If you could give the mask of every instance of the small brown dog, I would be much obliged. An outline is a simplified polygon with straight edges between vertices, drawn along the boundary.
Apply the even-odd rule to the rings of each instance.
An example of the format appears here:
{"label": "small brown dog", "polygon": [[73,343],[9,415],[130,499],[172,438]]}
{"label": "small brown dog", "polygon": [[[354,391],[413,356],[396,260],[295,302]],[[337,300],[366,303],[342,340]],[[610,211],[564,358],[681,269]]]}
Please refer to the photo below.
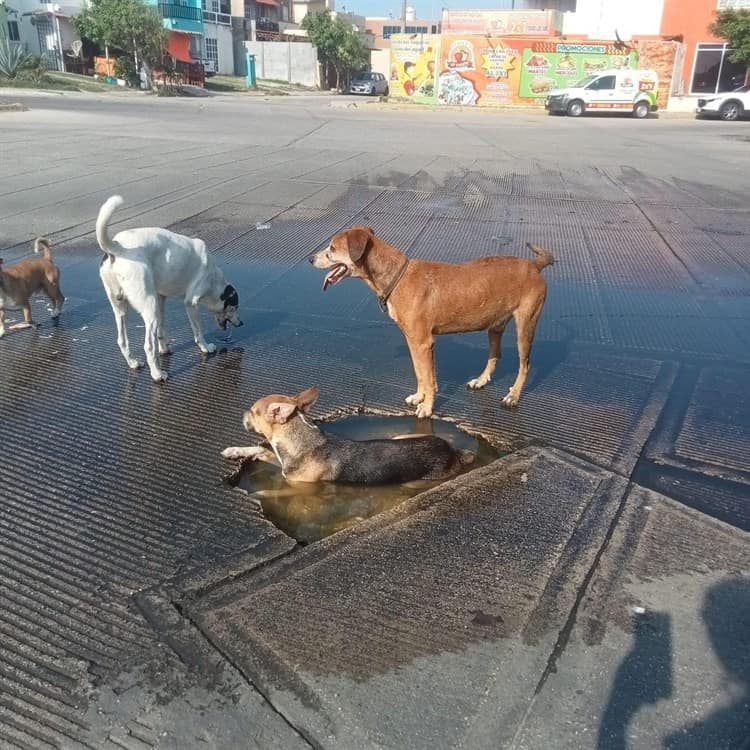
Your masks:
{"label": "small brown dog", "polygon": [[461,467],[474,462],[475,454],[454,449],[448,442],[434,435],[409,435],[388,439],[356,441],[327,434],[305,418],[318,397],[319,388],[313,387],[292,397],[280,394],[270,395],[260,399],[244,414],[243,423],[248,431],[253,430],[264,436],[271,446],[229,447],[222,452],[223,458],[260,460],[280,467],[283,475],[289,482],[313,483],[326,481],[358,484],[379,485],[444,479],[459,473]]}
{"label": "small brown dog", "polygon": [[0,258],[0,339],[5,335],[5,310],[10,309],[22,309],[27,326],[35,326],[31,313],[30,302],[31,296],[38,292],[43,291],[54,305],[51,317],[56,318],[60,315],[65,299],[60,289],[60,270],[51,260],[51,247],[49,241],[39,237],[35,242],[34,249],[37,254],[43,254],[42,258],[32,258],[17,263],[10,267],[4,267]]}
{"label": "small brown dog", "polygon": [[402,252],[377,237],[370,227],[354,227],[335,236],[327,247],[311,257],[310,261],[316,268],[331,269],[324,279],[323,290],[350,276],[361,278],[377,294],[381,306],[400,327],[406,338],[417,380],[417,392],[405,398],[408,404],[417,406],[416,417],[431,417],[437,386],[434,362],[434,335],[487,330],[489,338],[489,357],[484,371],[466,384],[472,389],[482,388],[491,380],[501,354],[501,338],[508,322],[513,316],[517,328],[519,371],[502,404],[516,406],[529,372],[529,358],[536,326],[546,298],[547,285],[540,272],[555,261],[549,252],[533,244],[528,245],[537,256],[533,261],[516,257],[493,256],[457,264],[408,259]]}

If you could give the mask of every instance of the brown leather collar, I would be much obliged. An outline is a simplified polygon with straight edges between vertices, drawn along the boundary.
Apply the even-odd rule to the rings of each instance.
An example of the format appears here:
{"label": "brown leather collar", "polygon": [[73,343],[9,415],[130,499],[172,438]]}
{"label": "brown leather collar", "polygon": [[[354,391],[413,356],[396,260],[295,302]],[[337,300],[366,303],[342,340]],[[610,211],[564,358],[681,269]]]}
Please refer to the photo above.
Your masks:
{"label": "brown leather collar", "polygon": [[383,312],[387,312],[387,302],[401,280],[409,264],[409,258],[406,258],[405,261],[396,275],[383,292],[378,298],[379,306]]}

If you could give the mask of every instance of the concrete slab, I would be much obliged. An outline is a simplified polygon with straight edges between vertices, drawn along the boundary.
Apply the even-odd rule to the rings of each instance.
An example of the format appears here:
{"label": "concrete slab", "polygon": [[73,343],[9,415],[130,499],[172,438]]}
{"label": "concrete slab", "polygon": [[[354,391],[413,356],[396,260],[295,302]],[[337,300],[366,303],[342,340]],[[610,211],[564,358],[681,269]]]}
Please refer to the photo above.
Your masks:
{"label": "concrete slab", "polygon": [[750,741],[750,536],[683,507],[655,493],[636,487],[630,491],[622,516],[584,596],[566,648],[543,687],[512,745],[515,750],[540,750],[550,747],[550,736],[559,750],[602,749],[739,750]]}
{"label": "concrete slab", "polygon": [[623,479],[554,451],[529,450],[508,457],[408,501],[397,509],[305,549],[283,564],[219,588],[184,609],[210,639],[315,746],[327,748],[499,748],[510,741],[554,652],[560,634],[620,504],[626,484]]}

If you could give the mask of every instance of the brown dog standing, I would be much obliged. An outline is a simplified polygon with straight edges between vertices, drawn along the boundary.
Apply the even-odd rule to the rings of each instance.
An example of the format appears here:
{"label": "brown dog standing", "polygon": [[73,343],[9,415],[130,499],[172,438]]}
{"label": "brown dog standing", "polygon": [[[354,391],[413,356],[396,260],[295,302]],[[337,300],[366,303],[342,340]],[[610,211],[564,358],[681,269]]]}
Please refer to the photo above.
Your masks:
{"label": "brown dog standing", "polygon": [[466,384],[473,389],[482,388],[491,380],[501,353],[501,338],[508,322],[513,316],[517,327],[519,369],[516,379],[502,403],[508,406],[517,405],[529,371],[529,358],[536,326],[546,298],[547,285],[540,272],[555,261],[547,251],[533,244],[528,245],[537,256],[534,260],[501,256],[487,257],[461,264],[455,264],[408,259],[402,252],[377,237],[369,227],[355,227],[335,235],[328,247],[309,258],[316,268],[331,269],[325,278],[323,290],[349,276],[360,278],[378,295],[381,306],[399,326],[406,337],[417,380],[417,392],[407,397],[406,403],[417,406],[416,416],[431,417],[437,386],[434,362],[434,335],[487,330],[489,338],[489,357],[484,371]]}
{"label": "brown dog standing", "polygon": [[56,319],[60,314],[65,299],[60,289],[60,269],[51,261],[51,247],[48,240],[40,238],[35,241],[34,249],[37,254],[43,253],[43,258],[33,258],[22,261],[6,268],[0,258],[0,339],[5,335],[5,309],[22,309],[26,325],[35,325],[31,315],[30,298],[34,294],[42,290],[54,305],[51,317]]}

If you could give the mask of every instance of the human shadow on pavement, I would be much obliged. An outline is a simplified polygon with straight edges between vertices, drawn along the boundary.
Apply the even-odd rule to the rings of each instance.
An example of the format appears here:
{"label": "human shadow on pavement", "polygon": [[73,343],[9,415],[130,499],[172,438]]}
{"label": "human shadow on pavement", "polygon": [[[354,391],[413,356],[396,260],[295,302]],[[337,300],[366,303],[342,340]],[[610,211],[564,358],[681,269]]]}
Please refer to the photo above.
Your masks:
{"label": "human shadow on pavement", "polygon": [[608,702],[604,711],[597,739],[596,750],[629,750],[628,727],[633,718],[643,706],[656,703],[660,700],[670,697],[673,691],[671,617],[665,612],[634,613],[634,638],[631,650],[622,661],[614,678]]}
{"label": "human shadow on pavement", "polygon": [[714,651],[725,671],[726,687],[723,693],[733,699],[728,706],[726,700],[722,701],[723,705],[708,716],[673,733],[665,739],[664,747],[673,750],[743,750],[750,747],[750,580],[734,577],[717,583],[708,590],[704,600],[702,615]]}

